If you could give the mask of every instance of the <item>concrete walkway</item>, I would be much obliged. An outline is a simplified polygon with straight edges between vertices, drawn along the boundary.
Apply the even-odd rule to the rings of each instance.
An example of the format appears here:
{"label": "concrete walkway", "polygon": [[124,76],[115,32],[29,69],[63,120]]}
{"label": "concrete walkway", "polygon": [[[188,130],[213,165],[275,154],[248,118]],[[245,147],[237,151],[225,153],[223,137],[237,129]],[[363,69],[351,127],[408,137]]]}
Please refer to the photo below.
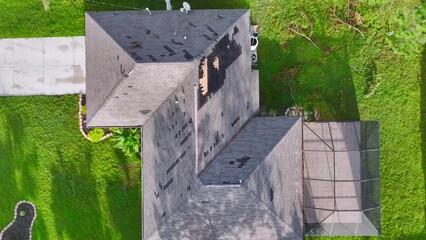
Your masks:
{"label": "concrete walkway", "polygon": [[57,95],[85,93],[85,46],[84,37],[56,37],[52,38],[38,38],[16,39],[0,39],[0,96],[44,95]]}

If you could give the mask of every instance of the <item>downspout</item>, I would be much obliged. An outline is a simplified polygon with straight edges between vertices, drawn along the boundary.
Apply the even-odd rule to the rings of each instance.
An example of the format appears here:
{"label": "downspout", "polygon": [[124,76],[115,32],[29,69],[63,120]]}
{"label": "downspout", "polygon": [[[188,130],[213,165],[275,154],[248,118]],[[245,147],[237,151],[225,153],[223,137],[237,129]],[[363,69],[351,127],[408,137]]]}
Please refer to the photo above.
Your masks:
{"label": "downspout", "polygon": [[199,167],[198,148],[198,85],[196,84],[194,84],[194,132],[195,138],[194,136],[195,142],[195,173],[198,177],[199,171]]}

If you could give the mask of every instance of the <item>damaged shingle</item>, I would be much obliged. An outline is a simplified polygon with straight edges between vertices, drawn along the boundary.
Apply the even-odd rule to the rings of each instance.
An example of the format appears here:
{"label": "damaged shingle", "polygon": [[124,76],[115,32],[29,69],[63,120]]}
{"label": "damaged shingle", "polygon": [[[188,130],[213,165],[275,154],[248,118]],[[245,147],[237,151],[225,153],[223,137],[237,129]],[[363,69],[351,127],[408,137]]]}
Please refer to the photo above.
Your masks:
{"label": "damaged shingle", "polygon": [[186,50],[182,50],[182,51],[184,54],[185,59],[188,60],[192,60],[194,57]]}
{"label": "damaged shingle", "polygon": [[154,59],[154,56],[150,55],[146,55],[153,61],[157,61],[155,57]]}
{"label": "damaged shingle", "polygon": [[175,45],[185,45],[181,42],[175,41],[173,38],[171,42]]}

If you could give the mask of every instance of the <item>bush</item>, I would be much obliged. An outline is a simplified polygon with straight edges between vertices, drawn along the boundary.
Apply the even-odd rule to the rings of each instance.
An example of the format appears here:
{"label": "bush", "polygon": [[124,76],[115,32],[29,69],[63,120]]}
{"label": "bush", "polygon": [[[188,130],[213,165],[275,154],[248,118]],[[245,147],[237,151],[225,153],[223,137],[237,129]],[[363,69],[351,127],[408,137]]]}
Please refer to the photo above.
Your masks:
{"label": "bush", "polygon": [[86,116],[87,110],[85,104],[83,107],[82,105],[81,112],[84,116],[85,114]]}
{"label": "bush", "polygon": [[141,146],[141,133],[140,129],[134,129],[130,128],[122,129],[113,128],[109,130],[113,131],[113,135],[112,139],[115,143],[114,147],[117,148],[121,149],[126,156],[131,156],[136,154],[140,152]]}
{"label": "bush", "polygon": [[396,53],[406,56],[410,56],[422,53],[423,47],[426,43],[426,3],[422,3],[422,4],[410,12],[406,13],[400,13],[397,17],[397,21],[402,29],[396,31],[395,34],[386,39],[390,44]]}
{"label": "bush", "polygon": [[88,136],[91,140],[93,142],[99,142],[104,135],[104,130],[102,129],[97,128],[92,130],[88,133]]}

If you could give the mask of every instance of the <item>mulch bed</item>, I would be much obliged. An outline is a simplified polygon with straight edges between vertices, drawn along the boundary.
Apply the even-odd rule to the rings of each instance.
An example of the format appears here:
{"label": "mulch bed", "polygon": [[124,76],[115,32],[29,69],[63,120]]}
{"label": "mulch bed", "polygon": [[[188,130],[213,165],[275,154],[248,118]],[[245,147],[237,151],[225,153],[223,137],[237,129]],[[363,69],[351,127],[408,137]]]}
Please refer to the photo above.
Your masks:
{"label": "mulch bed", "polygon": [[[86,114],[83,114],[83,112],[81,110],[83,106],[86,106],[86,96],[85,94],[81,94],[79,104],[80,104],[79,109],[80,128],[80,130],[85,138],[91,141],[92,140],[88,137],[88,133],[89,133],[91,129],[88,129],[86,125]],[[111,130],[108,128],[100,128],[104,130],[104,135],[101,140],[103,140],[111,136],[112,134]]]}
{"label": "mulch bed", "polygon": [[15,218],[0,234],[0,240],[30,240],[32,237],[32,228],[33,222],[36,217],[36,211],[35,206],[31,203],[23,201],[19,202],[15,208]]}

